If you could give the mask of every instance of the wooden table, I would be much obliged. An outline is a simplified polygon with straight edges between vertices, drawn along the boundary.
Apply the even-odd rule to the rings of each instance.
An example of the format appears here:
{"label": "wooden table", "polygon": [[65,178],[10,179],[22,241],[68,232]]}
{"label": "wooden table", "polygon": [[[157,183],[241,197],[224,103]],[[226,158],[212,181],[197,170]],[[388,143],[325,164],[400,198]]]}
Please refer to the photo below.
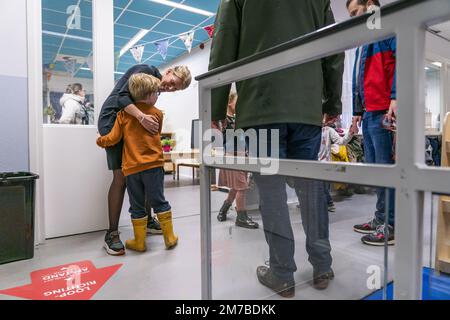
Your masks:
{"label": "wooden table", "polygon": [[179,168],[182,167],[188,167],[192,168],[192,172],[193,180],[195,180],[195,169],[199,169],[200,168],[200,164],[197,159],[179,159],[175,161],[176,167],[177,176],[177,180],[179,180],[179,172],[180,172]]}

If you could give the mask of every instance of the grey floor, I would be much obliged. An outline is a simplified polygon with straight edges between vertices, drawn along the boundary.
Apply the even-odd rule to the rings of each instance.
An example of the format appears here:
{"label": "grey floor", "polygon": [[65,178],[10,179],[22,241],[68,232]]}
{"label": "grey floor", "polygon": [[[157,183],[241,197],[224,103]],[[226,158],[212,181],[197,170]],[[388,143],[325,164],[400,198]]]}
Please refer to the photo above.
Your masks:
{"label": "grey floor", "polygon": [[[91,260],[97,268],[104,267],[120,263],[124,265],[119,270],[94,297],[94,299],[201,299],[199,189],[198,182],[194,183],[187,177],[176,183],[168,175],[166,183],[166,195],[172,206],[175,215],[174,226],[180,238],[178,247],[170,251],[165,250],[162,236],[150,236],[147,240],[149,251],[140,254],[129,251],[122,257],[107,256],[102,248],[104,232],[99,232],[63,238],[47,240],[45,244],[37,246],[34,259],[0,265],[0,290],[30,283],[30,272],[37,270],[84,260]],[[369,266],[379,266],[382,273],[384,264],[384,248],[364,246],[360,240],[360,235],[352,231],[352,225],[370,219],[375,203],[375,195],[371,195],[356,195],[336,203],[337,212],[330,214],[330,238],[333,250],[333,266],[336,276],[327,290],[317,291],[310,286],[312,268],[308,262],[304,247],[305,240],[299,213],[295,203],[290,204],[291,217],[296,239],[296,259],[298,270],[295,276],[297,285],[295,298],[300,300],[315,299],[360,299],[374,291],[366,286],[370,275],[366,272]],[[214,217],[227,194],[220,192],[212,192],[213,284],[213,299],[279,299],[280,297],[258,283],[255,274],[256,267],[265,263],[268,259],[268,249],[262,229],[256,230],[248,230],[236,227],[234,223],[235,211],[231,212],[227,221],[220,224]],[[122,215],[121,239],[125,240],[132,237],[132,229],[127,221],[128,217],[125,209]],[[394,247],[389,247],[388,278],[392,279]],[[261,222],[259,211],[252,211],[251,215],[255,221]],[[431,236],[426,236],[425,257],[429,249]],[[16,298],[0,294],[0,299],[14,299]],[[429,257],[424,259],[424,264],[430,261]],[[430,228],[425,225],[425,233]]]}

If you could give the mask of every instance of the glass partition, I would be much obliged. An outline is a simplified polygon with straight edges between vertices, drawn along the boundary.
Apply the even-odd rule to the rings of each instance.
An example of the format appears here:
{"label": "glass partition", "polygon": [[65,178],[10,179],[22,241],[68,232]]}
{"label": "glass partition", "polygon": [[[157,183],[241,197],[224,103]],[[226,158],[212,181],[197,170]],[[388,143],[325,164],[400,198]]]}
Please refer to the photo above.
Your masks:
{"label": "glass partition", "polygon": [[[267,184],[264,191],[259,190],[258,183],[261,178],[254,174],[235,171],[219,170],[219,190],[211,194],[212,246],[212,281],[213,299],[275,299],[292,298],[300,300],[319,299],[328,299],[347,300],[365,299],[374,300],[393,297],[383,290],[393,279],[394,257],[394,230],[388,227],[386,241],[380,237],[385,227],[384,222],[374,225],[374,215],[377,205],[377,188],[367,186],[309,180],[278,176],[266,177]],[[293,274],[292,282],[276,281],[277,289],[263,284],[265,278],[260,275],[267,270],[290,270]],[[245,192],[246,213],[237,207],[239,201],[239,193],[222,184],[229,184],[236,176],[247,177],[248,188]],[[296,289],[283,291],[282,283],[289,283]],[[234,196],[235,200],[225,215],[227,204]],[[317,193],[324,193],[318,203]],[[303,192],[298,188],[303,184]]]}
{"label": "glass partition", "polygon": [[43,106],[44,124],[65,124],[94,125],[93,84],[92,70],[93,66],[92,23],[92,2],[85,0],[42,0],[42,8],[43,82]]}

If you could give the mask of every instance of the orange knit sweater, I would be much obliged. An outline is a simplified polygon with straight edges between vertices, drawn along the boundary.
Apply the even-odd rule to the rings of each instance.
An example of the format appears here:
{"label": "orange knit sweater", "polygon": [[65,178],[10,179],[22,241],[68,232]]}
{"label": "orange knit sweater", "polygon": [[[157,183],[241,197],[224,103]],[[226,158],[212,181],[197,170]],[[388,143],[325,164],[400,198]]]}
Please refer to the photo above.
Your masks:
{"label": "orange knit sweater", "polygon": [[110,133],[97,139],[97,145],[104,148],[114,146],[123,139],[124,143],[122,159],[122,170],[125,176],[131,175],[140,172],[150,169],[164,166],[164,159],[160,135],[162,129],[163,115],[160,110],[153,106],[142,103],[137,103],[136,106],[145,114],[155,116],[158,120],[160,125],[158,135],[150,135],[137,119],[127,113],[123,110],[119,112],[113,128]]}

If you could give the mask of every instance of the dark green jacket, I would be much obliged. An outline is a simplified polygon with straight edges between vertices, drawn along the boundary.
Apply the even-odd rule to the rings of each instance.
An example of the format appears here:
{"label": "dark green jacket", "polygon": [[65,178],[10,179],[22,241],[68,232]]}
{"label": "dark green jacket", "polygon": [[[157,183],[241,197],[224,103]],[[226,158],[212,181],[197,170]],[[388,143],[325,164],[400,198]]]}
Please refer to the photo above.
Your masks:
{"label": "dark green jacket", "polygon": [[[236,127],[243,128],[274,123],[297,123],[321,125],[324,112],[333,115],[341,113],[342,105],[341,101],[344,54],[340,54],[241,82],[237,84],[238,95]],[[215,24],[215,31],[211,51],[209,70],[222,66],[315,31],[335,22],[329,0],[222,0],[220,5]],[[212,91],[212,121],[225,119],[230,85]]]}

